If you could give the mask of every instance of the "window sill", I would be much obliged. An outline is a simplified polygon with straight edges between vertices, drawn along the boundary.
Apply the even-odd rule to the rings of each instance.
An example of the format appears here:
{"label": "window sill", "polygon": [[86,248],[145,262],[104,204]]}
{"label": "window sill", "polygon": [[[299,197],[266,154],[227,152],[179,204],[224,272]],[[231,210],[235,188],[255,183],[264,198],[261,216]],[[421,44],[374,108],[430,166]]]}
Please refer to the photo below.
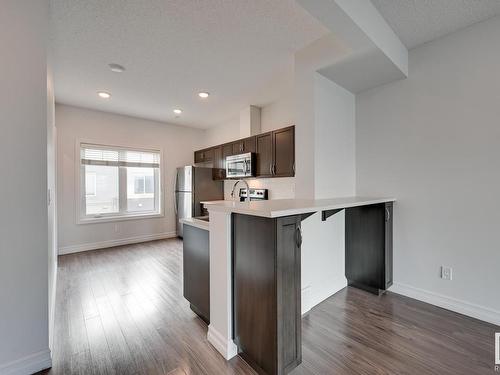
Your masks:
{"label": "window sill", "polygon": [[98,223],[115,222],[133,220],[140,220],[145,219],[160,218],[164,217],[164,214],[156,213],[149,213],[145,214],[135,214],[115,216],[92,217],[86,218],[77,218],[77,224],[93,224]]}

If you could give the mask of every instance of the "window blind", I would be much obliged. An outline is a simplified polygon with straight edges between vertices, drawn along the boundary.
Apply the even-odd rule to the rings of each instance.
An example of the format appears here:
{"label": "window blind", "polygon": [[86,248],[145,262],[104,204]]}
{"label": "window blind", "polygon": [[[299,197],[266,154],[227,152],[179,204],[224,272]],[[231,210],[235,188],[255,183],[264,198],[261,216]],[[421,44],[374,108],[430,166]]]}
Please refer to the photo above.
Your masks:
{"label": "window blind", "polygon": [[106,147],[96,145],[82,144],[80,148],[80,154],[81,164],[86,165],[116,166],[121,167],[134,167],[155,168],[159,168],[160,164],[160,153],[156,151],[145,151]]}

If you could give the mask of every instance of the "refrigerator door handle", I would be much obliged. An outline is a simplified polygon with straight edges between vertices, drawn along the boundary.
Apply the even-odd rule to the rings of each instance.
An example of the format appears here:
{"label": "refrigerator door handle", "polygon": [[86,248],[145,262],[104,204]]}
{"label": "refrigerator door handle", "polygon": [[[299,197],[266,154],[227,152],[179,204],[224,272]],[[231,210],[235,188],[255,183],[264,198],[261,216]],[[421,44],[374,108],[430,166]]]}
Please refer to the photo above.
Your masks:
{"label": "refrigerator door handle", "polygon": [[176,192],[177,184],[177,173],[175,174],[174,183],[173,193],[174,203],[174,210],[176,217],[178,213],[177,200],[177,196]]}

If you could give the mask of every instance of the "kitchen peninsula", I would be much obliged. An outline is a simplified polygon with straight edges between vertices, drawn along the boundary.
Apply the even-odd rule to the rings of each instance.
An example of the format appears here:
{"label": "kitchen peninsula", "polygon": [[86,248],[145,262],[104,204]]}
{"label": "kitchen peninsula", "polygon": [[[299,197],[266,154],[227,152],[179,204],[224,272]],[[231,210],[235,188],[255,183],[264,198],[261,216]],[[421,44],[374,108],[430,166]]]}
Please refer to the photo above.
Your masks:
{"label": "kitchen peninsula", "polygon": [[301,221],[318,211],[322,213],[322,221],[345,209],[345,272],[349,285],[374,293],[380,293],[392,284],[392,207],[395,199],[389,198],[348,197],[344,198],[313,200],[305,199],[290,199],[250,202],[221,201],[206,205],[210,215],[210,322],[207,339],[228,359],[238,354],[261,374],[286,374],[301,363],[301,246],[302,242]]}

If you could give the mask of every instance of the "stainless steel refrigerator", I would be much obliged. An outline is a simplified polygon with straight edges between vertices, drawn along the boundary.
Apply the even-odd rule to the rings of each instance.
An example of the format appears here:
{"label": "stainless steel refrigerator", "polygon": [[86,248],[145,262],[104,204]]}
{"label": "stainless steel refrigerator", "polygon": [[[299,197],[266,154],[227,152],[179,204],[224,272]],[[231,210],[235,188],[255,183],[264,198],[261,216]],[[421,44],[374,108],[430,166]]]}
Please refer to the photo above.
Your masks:
{"label": "stainless steel refrigerator", "polygon": [[183,231],[182,224],[179,219],[201,216],[201,206],[200,202],[204,201],[219,200],[224,200],[224,194],[223,181],[217,180],[213,180],[212,168],[208,168],[191,166],[177,168],[177,172],[175,186],[175,206],[177,233],[179,237],[183,237]]}

